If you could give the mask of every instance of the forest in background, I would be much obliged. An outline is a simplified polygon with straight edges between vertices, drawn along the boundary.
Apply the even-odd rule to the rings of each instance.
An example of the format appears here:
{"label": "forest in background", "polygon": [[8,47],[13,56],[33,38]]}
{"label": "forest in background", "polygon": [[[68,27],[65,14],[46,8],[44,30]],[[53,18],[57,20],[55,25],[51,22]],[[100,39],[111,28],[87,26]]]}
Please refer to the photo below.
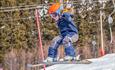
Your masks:
{"label": "forest in background", "polygon": [[[13,69],[14,70],[27,70],[26,68],[26,64],[29,63],[36,63],[36,62],[41,60],[40,50],[37,46],[38,42],[38,36],[36,23],[34,15],[35,9],[18,10],[10,11],[7,10],[13,10],[8,7],[13,7],[11,8],[15,9],[32,8],[40,5],[44,3],[44,0],[1,0],[0,3],[0,63],[4,66],[5,70],[11,70],[12,67]],[[76,0],[77,2],[74,7],[74,11],[75,11],[73,20],[74,20],[77,27],[79,31],[79,41],[76,43],[75,44],[76,51],[81,54],[83,59],[88,58],[92,58],[101,56],[100,55],[100,50],[99,50],[101,46],[100,25],[100,7],[103,7],[100,3],[97,2],[93,3],[88,3],[86,0],[86,4],[80,4],[81,2],[81,0]],[[112,0],[109,1],[104,4],[104,9],[102,10],[103,14],[103,25],[104,41],[104,45],[106,53],[111,53],[115,52],[115,14],[114,12],[111,16],[113,19],[112,27],[113,35],[113,41],[114,42],[110,43],[110,34],[109,30],[108,17],[114,9],[113,6]],[[42,16],[40,20],[41,28],[41,32],[43,45],[45,56],[46,58],[47,56],[47,50],[50,44],[52,39],[59,34],[57,27],[55,25],[54,21],[48,16]],[[64,56],[63,47],[60,47],[59,51],[60,57],[63,57]],[[94,40],[96,43],[96,45],[94,47],[92,43]],[[94,1],[96,0],[91,0]],[[89,8],[91,7],[92,9]]]}

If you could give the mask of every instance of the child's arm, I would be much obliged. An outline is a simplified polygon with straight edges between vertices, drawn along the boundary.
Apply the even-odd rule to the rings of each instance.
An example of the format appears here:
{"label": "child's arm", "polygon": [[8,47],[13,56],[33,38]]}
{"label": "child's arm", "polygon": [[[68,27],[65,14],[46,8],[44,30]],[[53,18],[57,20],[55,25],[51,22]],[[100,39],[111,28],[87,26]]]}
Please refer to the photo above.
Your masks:
{"label": "child's arm", "polygon": [[62,18],[63,18],[71,22],[72,20],[73,15],[69,13],[63,13]]}

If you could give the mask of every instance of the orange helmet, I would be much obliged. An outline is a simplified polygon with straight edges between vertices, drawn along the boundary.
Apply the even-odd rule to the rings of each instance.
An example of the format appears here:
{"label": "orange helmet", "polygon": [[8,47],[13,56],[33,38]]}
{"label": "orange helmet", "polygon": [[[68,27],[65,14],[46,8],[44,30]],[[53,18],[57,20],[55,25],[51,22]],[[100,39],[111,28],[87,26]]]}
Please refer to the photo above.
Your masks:
{"label": "orange helmet", "polygon": [[61,4],[60,3],[56,3],[54,4],[49,8],[48,13],[50,14],[55,12],[60,8]]}

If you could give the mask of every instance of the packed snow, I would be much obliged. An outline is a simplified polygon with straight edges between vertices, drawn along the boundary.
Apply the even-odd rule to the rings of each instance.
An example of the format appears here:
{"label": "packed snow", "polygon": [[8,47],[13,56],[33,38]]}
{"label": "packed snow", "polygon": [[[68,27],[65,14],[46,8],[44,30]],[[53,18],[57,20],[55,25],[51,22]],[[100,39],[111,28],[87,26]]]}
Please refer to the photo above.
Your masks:
{"label": "packed snow", "polygon": [[108,54],[104,56],[99,58],[89,59],[87,59],[93,62],[90,64],[58,64],[47,67],[46,70],[115,70],[115,53],[111,54]]}

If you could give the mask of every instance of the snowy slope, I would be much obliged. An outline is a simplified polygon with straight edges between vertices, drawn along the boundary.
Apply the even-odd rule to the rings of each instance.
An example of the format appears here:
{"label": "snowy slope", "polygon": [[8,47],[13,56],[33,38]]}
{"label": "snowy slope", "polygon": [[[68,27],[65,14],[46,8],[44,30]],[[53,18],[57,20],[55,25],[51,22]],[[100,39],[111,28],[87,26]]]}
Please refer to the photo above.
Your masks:
{"label": "snowy slope", "polygon": [[87,59],[93,62],[90,64],[59,64],[51,66],[46,68],[46,70],[115,70],[115,53],[113,54],[108,54],[102,57],[93,59]]}

